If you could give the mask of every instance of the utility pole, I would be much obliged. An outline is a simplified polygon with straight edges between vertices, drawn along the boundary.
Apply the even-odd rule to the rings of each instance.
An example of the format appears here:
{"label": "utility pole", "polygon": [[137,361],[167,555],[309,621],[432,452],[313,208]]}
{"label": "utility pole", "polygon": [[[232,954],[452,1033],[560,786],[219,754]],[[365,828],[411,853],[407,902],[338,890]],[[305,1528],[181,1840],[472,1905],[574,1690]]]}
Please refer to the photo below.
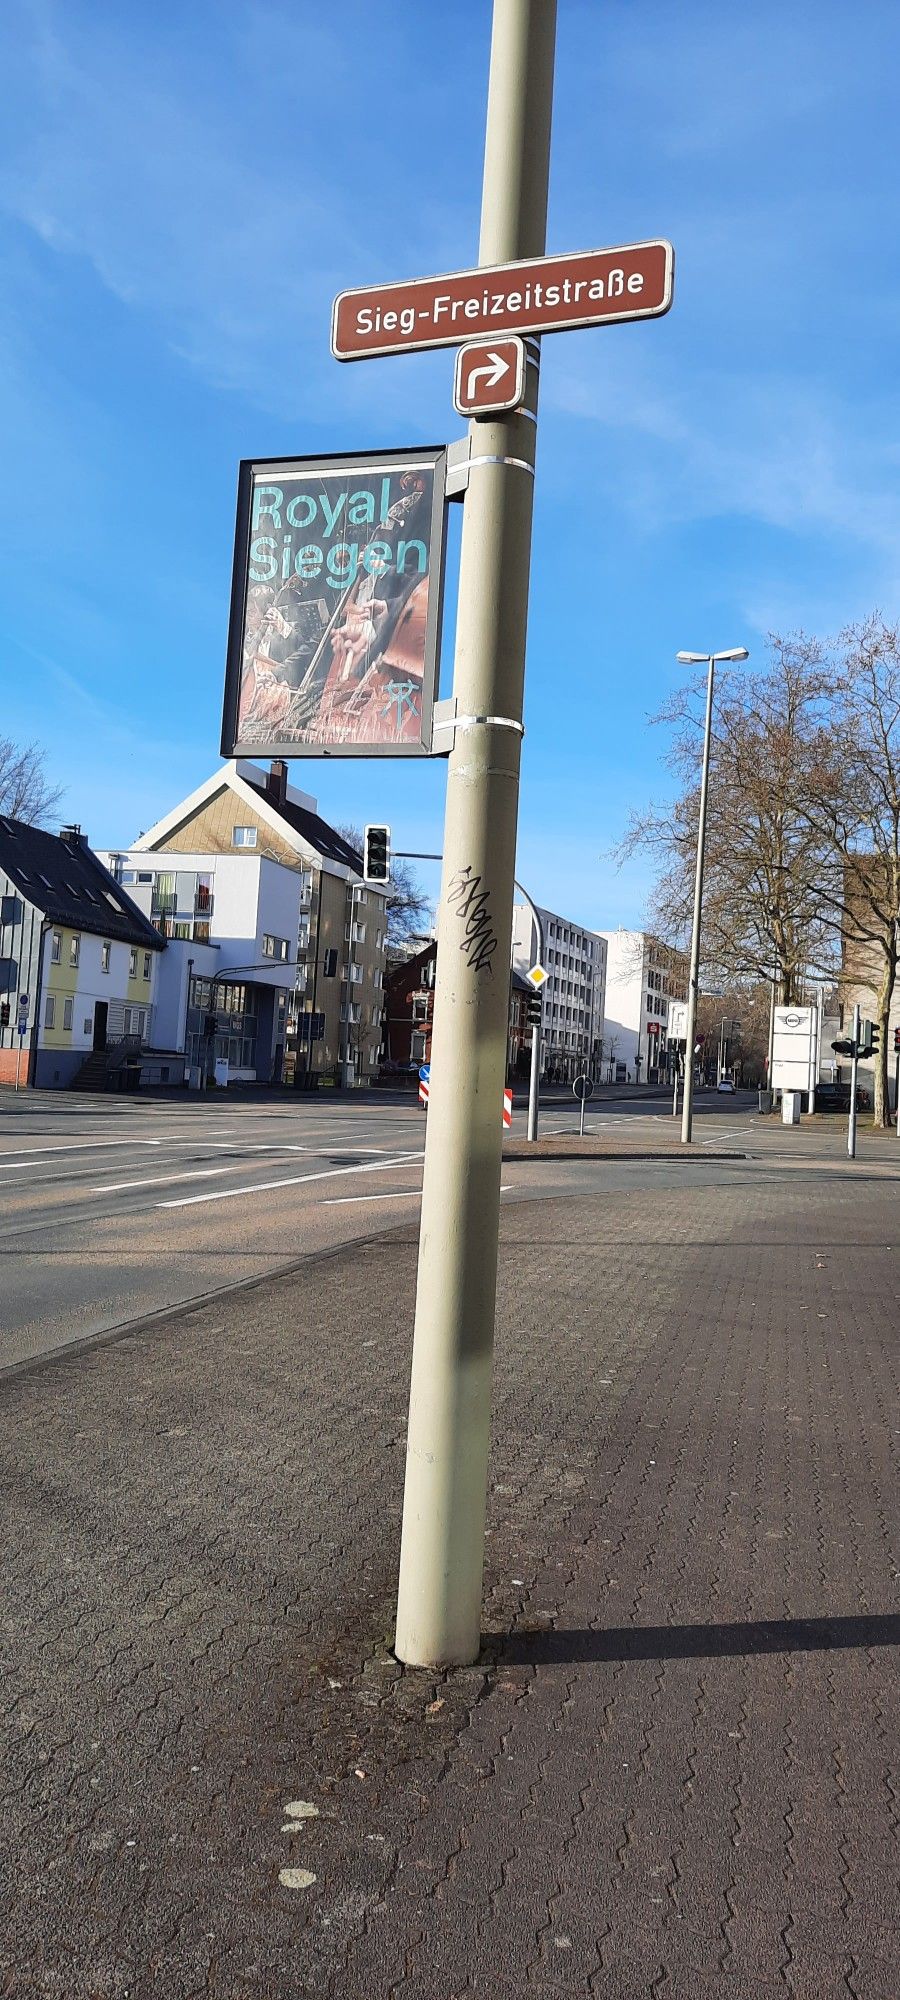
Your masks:
{"label": "utility pole", "polygon": [[857,1109],[857,1086],[860,1032],[860,1007],[858,1003],[854,1008],[852,1039],[853,1048],[851,1066],[850,1108],[849,1115],[847,1149],[849,1158],[854,1159],[856,1155]]}
{"label": "utility pole", "polygon": [[695,877],[695,883],[687,1008],[686,1055],[681,1142],[690,1145],[692,1137],[694,1048],[699,982],[700,943],[712,719],[715,667],[718,662],[744,661],[749,657],[747,648],[736,648],[708,655],[680,651],[676,656],[679,663],[688,665],[707,664],[708,670]]}
{"label": "utility pole", "polygon": [[[536,429],[539,347],[530,340],[524,408],[472,423],[462,537],[454,685],[458,723],[448,773],[428,1126],[424,1174],[396,1639],[400,1659],[422,1665],[470,1663],[479,1652],[493,1340],[499,1231],[502,1123]],[[544,254],[557,0],[494,0],[479,262],[490,265]]]}

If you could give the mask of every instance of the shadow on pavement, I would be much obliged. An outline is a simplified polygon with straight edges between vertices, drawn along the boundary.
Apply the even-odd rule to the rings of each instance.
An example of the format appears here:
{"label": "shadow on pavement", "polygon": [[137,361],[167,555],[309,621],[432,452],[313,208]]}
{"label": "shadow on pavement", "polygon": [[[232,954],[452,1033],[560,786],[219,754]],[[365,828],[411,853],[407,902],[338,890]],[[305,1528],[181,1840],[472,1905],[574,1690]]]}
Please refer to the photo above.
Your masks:
{"label": "shadow on pavement", "polygon": [[483,1636],[486,1650],[495,1652],[498,1664],[545,1665],[655,1659],[683,1659],[883,1647],[900,1644],[900,1614],[875,1614],[858,1616],[645,1627],[619,1627],[606,1630],[571,1629],[519,1631],[499,1642],[496,1634]]}

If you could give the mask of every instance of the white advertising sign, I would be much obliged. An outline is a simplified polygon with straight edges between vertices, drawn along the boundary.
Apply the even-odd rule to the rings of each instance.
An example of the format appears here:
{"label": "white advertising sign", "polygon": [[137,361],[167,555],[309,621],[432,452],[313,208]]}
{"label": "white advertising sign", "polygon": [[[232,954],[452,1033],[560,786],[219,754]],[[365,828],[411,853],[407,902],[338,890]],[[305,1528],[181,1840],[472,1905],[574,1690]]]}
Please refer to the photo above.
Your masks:
{"label": "white advertising sign", "polygon": [[771,1089],[811,1093],[816,1087],[818,1063],[818,1011],[816,1007],[788,1007],[775,1008]]}

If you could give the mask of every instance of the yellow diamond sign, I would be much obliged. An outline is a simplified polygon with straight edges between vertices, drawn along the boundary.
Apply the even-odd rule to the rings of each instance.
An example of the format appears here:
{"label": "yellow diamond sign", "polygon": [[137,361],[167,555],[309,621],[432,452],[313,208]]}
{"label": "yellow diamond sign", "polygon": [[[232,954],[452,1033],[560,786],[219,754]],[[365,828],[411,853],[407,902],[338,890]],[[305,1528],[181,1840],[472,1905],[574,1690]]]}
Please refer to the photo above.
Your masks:
{"label": "yellow diamond sign", "polygon": [[537,961],[528,971],[525,976],[536,990],[540,990],[547,980],[549,976],[548,972],[541,963]]}

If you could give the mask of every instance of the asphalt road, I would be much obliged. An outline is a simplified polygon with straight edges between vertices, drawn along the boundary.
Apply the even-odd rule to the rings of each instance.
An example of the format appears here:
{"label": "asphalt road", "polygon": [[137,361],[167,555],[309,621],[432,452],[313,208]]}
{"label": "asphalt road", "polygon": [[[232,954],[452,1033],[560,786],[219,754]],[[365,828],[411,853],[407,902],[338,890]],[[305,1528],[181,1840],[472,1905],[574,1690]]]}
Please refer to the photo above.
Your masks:
{"label": "asphalt road", "polygon": [[[415,1219],[420,1197],[425,1119],[415,1100],[385,1101],[377,1096],[284,1099],[86,1099],[71,1095],[18,1097],[0,1093],[0,1369],[122,1326],[135,1320],[296,1264],[306,1257]],[[815,1120],[816,1131],[791,1132],[756,1116],[756,1099],[710,1095],[698,1097],[693,1157],[669,1162],[531,1159],[508,1162],[503,1175],[504,1199],[631,1188],[640,1200],[662,1185],[745,1171],[741,1163],[716,1159],[722,1151],[746,1152],[776,1171],[842,1171],[845,1120]],[[667,1098],[636,1094],[596,1098],[588,1109],[586,1130],[600,1139],[623,1135],[648,1147],[672,1136],[674,1124]],[[578,1106],[562,1093],[550,1096],[542,1112],[542,1135],[578,1131]],[[884,1140],[875,1172],[894,1173],[893,1154]],[[525,1138],[524,1102],[515,1109],[512,1137]]]}

